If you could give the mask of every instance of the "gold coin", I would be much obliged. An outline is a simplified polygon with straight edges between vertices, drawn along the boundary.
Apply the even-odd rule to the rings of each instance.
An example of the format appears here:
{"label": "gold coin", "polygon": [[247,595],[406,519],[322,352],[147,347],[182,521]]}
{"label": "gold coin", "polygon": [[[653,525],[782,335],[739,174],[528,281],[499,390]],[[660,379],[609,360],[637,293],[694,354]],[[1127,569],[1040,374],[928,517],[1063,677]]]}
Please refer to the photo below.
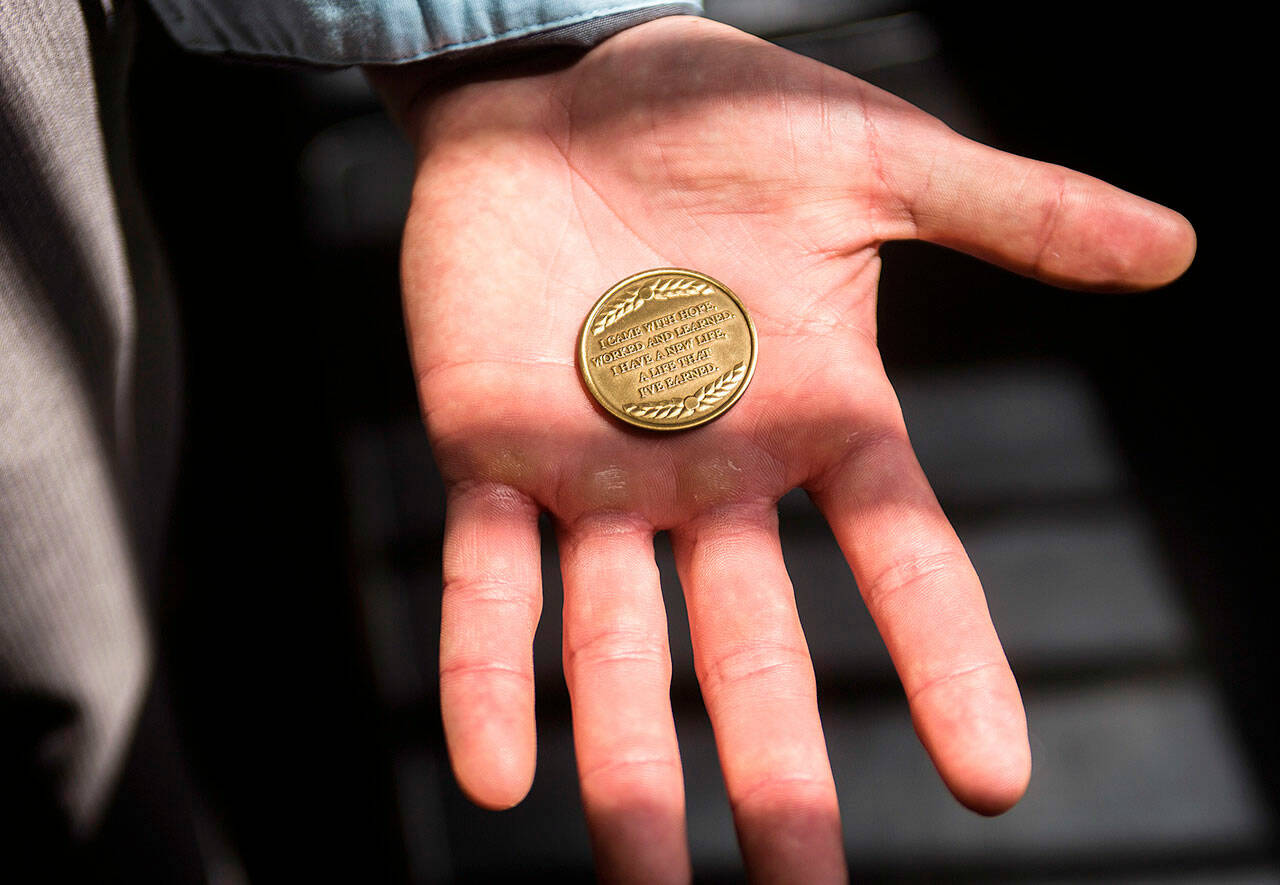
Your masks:
{"label": "gold coin", "polygon": [[719,417],[739,399],[752,378],[756,362],[757,342],[755,328],[742,302],[723,284],[703,274],[678,268],[659,268],[638,273],[614,285],[598,300],[586,318],[579,339],[578,366],[588,390],[607,411],[631,425],[654,430],[679,430],[695,427]]}

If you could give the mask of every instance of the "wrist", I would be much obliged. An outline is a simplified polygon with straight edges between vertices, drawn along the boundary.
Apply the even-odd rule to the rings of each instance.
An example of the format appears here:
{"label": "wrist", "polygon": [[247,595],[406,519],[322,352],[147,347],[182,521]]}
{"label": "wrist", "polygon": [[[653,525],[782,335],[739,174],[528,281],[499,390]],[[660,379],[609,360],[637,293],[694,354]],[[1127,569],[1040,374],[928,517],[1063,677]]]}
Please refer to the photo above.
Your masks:
{"label": "wrist", "polygon": [[366,66],[362,69],[368,81],[379,95],[393,121],[416,143],[425,123],[424,119],[435,99],[473,83],[488,81],[513,81],[569,68],[583,55],[583,51],[554,47],[530,47],[502,53],[471,53],[456,59],[434,59],[406,64]]}
{"label": "wrist", "polygon": [[[362,68],[370,83],[379,94],[392,118],[415,144],[419,142],[427,122],[425,118],[440,107],[436,100],[471,84],[492,83],[496,86],[543,78],[547,88],[551,87],[555,75],[573,67],[585,56],[606,47],[626,43],[641,47],[644,41],[633,40],[649,30],[663,30],[662,42],[668,42],[691,29],[710,23],[694,15],[663,14],[611,31],[592,46],[571,46],[553,42],[530,40],[498,44],[452,56],[445,56],[399,65],[369,65]],[[618,40],[624,33],[628,40]]]}

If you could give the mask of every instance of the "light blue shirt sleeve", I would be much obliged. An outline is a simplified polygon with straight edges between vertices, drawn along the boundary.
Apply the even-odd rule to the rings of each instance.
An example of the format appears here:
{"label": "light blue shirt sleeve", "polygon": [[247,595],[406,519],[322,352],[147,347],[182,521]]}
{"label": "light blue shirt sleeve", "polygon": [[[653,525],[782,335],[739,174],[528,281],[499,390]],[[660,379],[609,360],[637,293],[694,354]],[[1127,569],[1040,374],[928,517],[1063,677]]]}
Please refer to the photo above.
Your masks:
{"label": "light blue shirt sleeve", "polygon": [[253,58],[334,66],[407,62],[493,47],[537,45],[589,46],[625,28],[665,15],[700,13],[701,0],[656,1],[652,0],[149,0],[173,38],[191,50]]}

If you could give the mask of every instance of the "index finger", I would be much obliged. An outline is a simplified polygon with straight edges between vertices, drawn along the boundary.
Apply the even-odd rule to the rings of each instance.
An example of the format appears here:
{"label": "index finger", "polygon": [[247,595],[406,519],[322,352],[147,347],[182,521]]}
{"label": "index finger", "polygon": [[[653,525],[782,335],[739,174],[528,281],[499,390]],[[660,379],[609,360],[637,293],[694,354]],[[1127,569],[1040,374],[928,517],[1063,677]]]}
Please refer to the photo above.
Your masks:
{"label": "index finger", "polygon": [[995,814],[1007,810],[1023,796],[1030,776],[1030,752],[1020,695],[991,620],[980,582],[959,540],[942,511],[900,426],[865,438],[848,457],[809,491],[826,517],[852,569],[861,594],[883,638],[905,690],[917,732],[948,787],[963,804],[980,813]]}

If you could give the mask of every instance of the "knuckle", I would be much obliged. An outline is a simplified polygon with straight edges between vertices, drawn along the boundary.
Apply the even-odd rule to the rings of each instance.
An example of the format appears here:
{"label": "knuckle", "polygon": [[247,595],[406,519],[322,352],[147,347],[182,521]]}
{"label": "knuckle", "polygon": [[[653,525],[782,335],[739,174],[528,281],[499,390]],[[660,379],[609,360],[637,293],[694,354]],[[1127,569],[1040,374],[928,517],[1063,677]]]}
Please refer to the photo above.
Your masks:
{"label": "knuckle", "polygon": [[774,810],[779,808],[825,804],[834,798],[834,786],[831,778],[809,771],[784,771],[769,773],[748,781],[733,791],[731,803],[735,811],[763,808]]}
{"label": "knuckle", "polygon": [[770,498],[714,512],[703,516],[700,521],[691,524],[693,535],[702,555],[720,558],[737,559],[755,554],[759,550],[762,538],[770,538],[777,532],[778,520],[776,499]]}
{"label": "knuckle", "polygon": [[968,562],[963,551],[944,549],[911,554],[891,563],[862,588],[862,594],[869,608],[879,610],[904,593],[916,591],[929,587],[943,577],[956,571]]}
{"label": "knuckle", "polygon": [[914,704],[925,695],[938,689],[961,682],[987,678],[993,669],[998,671],[1008,666],[1001,661],[985,661],[977,663],[955,666],[949,670],[924,678],[919,685],[913,686],[908,697],[908,702]]}
{"label": "knuckle", "polygon": [[1044,270],[1048,259],[1052,256],[1054,242],[1071,192],[1071,182],[1069,176],[1063,171],[1054,169],[1045,173],[1046,178],[1041,184],[1044,195],[1038,207],[1039,220],[1036,226],[1036,249],[1032,264],[1033,270],[1039,272]]}
{"label": "knuckle", "polygon": [[442,605],[447,625],[459,623],[462,618],[471,619],[480,618],[493,623],[501,623],[513,629],[523,629],[531,634],[541,616],[541,599],[539,591],[527,583],[501,575],[481,575],[448,578],[442,586]]}
{"label": "knuckle", "polygon": [[492,479],[482,478],[469,478],[459,480],[451,485],[448,493],[450,506],[455,506],[464,502],[475,509],[495,515],[506,514],[525,516],[536,519],[540,512],[538,504],[531,496],[507,483]]}
{"label": "knuckle", "polygon": [[896,398],[890,390],[891,410],[887,403],[881,410],[884,414],[881,419],[866,427],[862,427],[847,434],[844,444],[811,485],[819,495],[828,494],[836,484],[846,485],[852,476],[862,485],[887,472],[896,474],[898,465],[908,459],[914,459],[914,454],[901,422],[901,415]]}
{"label": "knuckle", "polygon": [[492,681],[509,681],[532,686],[534,679],[531,668],[516,665],[487,656],[469,655],[458,655],[441,661],[439,671],[441,682],[458,681],[476,677]]}
{"label": "knuckle", "polygon": [[602,793],[615,794],[624,789],[633,799],[637,792],[643,792],[655,799],[665,799],[669,797],[669,790],[660,775],[674,770],[678,777],[680,770],[679,758],[662,752],[644,755],[620,755],[610,754],[599,762],[579,771],[579,780],[584,790],[599,789]]}
{"label": "knuckle", "polygon": [[531,595],[530,590],[525,583],[499,574],[474,574],[463,576],[451,577],[444,582],[442,593],[456,603],[468,604],[488,602],[505,603],[527,603]]}
{"label": "knuckle", "polygon": [[643,630],[612,629],[592,632],[580,637],[566,637],[564,657],[566,670],[576,670],[582,668],[597,668],[620,663],[645,665],[660,669],[669,679],[671,664],[665,635]]}
{"label": "knuckle", "polygon": [[773,683],[774,695],[781,693],[809,695],[816,693],[816,679],[807,649],[801,644],[785,642],[755,642],[749,645],[743,645],[713,657],[699,668],[699,681],[706,695],[715,697],[749,685],[757,695],[762,684]]}

